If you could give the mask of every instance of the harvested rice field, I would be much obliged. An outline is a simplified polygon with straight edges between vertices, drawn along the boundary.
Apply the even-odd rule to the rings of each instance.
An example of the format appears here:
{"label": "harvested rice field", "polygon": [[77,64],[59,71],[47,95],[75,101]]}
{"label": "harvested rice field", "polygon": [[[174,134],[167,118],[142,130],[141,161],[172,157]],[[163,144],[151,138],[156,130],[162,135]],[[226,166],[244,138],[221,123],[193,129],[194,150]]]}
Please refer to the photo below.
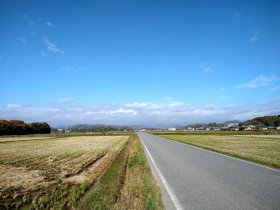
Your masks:
{"label": "harvested rice field", "polygon": [[0,209],[22,208],[31,209],[38,209],[53,208],[57,209],[75,207],[78,200],[88,187],[92,185],[102,174],[129,139],[129,136],[74,136],[76,137],[54,138],[22,137],[12,137],[0,138]]}
{"label": "harvested rice field", "polygon": [[225,154],[251,161],[276,168],[280,168],[280,135],[204,135],[196,135],[184,134],[176,135],[176,133],[172,135],[159,135],[162,137],[182,142],[188,144],[206,149]]}

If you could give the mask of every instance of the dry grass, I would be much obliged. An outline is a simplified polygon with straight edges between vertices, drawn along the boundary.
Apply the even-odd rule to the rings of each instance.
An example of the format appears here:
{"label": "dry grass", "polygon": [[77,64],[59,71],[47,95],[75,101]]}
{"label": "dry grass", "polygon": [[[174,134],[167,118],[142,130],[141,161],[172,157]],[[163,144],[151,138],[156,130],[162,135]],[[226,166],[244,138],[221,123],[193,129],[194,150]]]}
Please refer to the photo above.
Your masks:
{"label": "dry grass", "polygon": [[102,178],[80,207],[80,209],[104,209],[117,210],[121,209],[134,210],[162,210],[163,208],[160,191],[152,175],[148,164],[142,147],[136,134],[134,134],[127,145],[114,161]]}
{"label": "dry grass", "polygon": [[253,161],[259,163],[277,168],[280,168],[280,136],[278,135],[241,135],[229,135],[225,136],[205,135],[160,135],[160,136],[189,144],[207,149],[226,154],[244,159]]}
{"label": "dry grass", "polygon": [[0,165],[0,169],[1,173],[0,174],[0,178],[1,182],[0,183],[0,187],[1,191],[5,191],[6,189],[13,188],[21,188],[27,190],[31,189],[31,188],[36,186],[44,181],[44,177],[41,175],[39,170],[29,170],[25,167],[16,167],[8,165]]}
{"label": "dry grass", "polygon": [[1,142],[0,157],[0,209],[5,208],[21,208],[26,205],[31,208],[48,208],[54,205],[62,207],[66,205],[73,205],[83,192],[104,169],[104,164],[107,166],[129,138],[128,136],[79,136],[62,138],[45,138],[40,140],[36,137],[30,139],[14,137],[12,141]]}
{"label": "dry grass", "polygon": [[113,208],[117,210],[119,209],[140,210],[146,209],[147,210],[163,210],[163,204],[162,204],[160,191],[152,175],[146,158],[142,147],[139,141],[138,136],[134,141],[134,143],[132,148],[131,155],[128,162],[128,167],[126,176],[125,183],[122,189],[120,198]]}
{"label": "dry grass", "polygon": [[29,136],[18,136],[8,137],[4,136],[6,137],[0,137],[0,143],[5,142],[21,141],[37,140],[46,139],[53,138],[55,137],[39,136],[36,137],[32,136],[33,137]]}

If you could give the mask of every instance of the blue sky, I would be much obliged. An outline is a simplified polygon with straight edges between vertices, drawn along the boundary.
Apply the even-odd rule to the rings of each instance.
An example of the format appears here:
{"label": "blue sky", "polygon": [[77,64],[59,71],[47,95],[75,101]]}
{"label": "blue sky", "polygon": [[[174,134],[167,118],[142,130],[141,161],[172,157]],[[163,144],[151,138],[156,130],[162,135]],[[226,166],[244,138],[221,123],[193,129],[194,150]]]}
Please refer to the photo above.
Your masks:
{"label": "blue sky", "polygon": [[170,1],[123,0],[73,1],[20,1],[0,1],[0,118],[9,119],[21,119],[27,121],[48,121],[51,125],[85,123],[163,125],[173,125],[238,119],[243,120],[258,116],[273,114],[280,114],[280,5],[279,1]]}

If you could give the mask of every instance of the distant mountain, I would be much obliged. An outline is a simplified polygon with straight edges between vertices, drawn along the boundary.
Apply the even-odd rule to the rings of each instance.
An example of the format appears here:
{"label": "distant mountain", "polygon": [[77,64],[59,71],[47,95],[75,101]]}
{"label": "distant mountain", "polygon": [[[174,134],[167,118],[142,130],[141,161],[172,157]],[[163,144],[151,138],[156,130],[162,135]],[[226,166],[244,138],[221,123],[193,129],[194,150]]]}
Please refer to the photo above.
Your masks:
{"label": "distant mountain", "polygon": [[236,123],[240,123],[242,121],[235,120],[231,120],[233,121],[227,121],[222,124],[225,124]]}
{"label": "distant mountain", "polygon": [[[66,129],[70,130],[73,132],[100,132],[117,131],[132,131],[134,130],[132,127],[123,125],[113,125],[95,124],[78,124],[76,125],[66,126]],[[63,126],[62,128],[64,128]]]}
{"label": "distant mountain", "polygon": [[257,117],[250,120],[248,120],[244,122],[240,123],[240,125],[252,125],[265,126],[269,127],[268,126],[276,127],[280,126],[280,115],[276,115],[278,116],[269,116]]}

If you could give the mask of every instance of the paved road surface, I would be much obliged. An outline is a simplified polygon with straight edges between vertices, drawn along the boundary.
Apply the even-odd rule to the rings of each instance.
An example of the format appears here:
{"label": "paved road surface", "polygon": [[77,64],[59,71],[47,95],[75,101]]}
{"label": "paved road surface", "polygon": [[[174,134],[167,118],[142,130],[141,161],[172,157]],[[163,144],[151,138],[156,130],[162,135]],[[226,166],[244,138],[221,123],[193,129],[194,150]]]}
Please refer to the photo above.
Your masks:
{"label": "paved road surface", "polygon": [[148,159],[156,173],[162,190],[165,204],[168,209],[216,209],[242,209],[246,210],[255,209],[280,209],[280,171],[264,167],[237,159],[225,156],[212,152],[156,136],[139,132],[139,136],[148,151],[147,156],[152,156]]}

